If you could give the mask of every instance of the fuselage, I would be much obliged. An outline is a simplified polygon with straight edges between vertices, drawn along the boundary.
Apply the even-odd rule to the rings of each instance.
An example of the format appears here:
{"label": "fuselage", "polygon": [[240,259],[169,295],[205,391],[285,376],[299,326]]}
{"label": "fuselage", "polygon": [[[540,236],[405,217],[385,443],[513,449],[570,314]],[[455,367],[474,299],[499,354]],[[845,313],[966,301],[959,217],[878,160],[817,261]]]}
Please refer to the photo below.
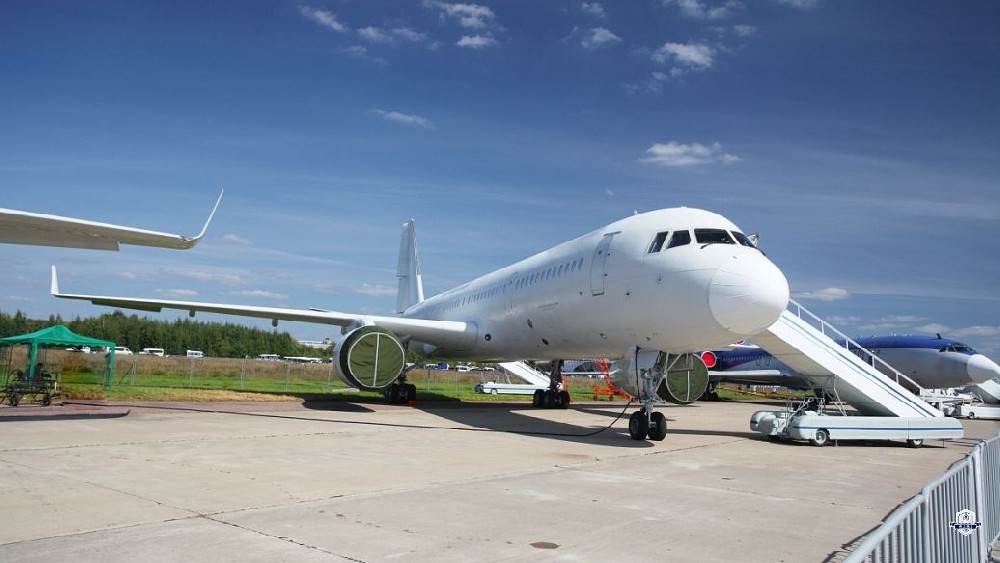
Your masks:
{"label": "fuselage", "polygon": [[[934,335],[892,335],[857,338],[855,342],[876,355],[895,369],[911,378],[923,388],[933,389],[955,387],[987,381],[1000,375],[1000,366],[985,356],[959,341]],[[779,361],[766,351],[758,348],[739,349],[713,352],[717,363],[710,372],[714,380],[793,386],[804,384],[798,373]],[[879,369],[889,372],[880,365]]]}
{"label": "fuselage", "polygon": [[631,346],[677,354],[722,345],[756,333],[772,325],[788,304],[788,283],[779,269],[752,244],[732,222],[717,214],[697,209],[677,208],[633,215],[413,305],[402,314],[406,318],[467,322],[475,327],[475,336],[448,347],[428,347],[424,351],[433,355],[498,360],[620,356]]}

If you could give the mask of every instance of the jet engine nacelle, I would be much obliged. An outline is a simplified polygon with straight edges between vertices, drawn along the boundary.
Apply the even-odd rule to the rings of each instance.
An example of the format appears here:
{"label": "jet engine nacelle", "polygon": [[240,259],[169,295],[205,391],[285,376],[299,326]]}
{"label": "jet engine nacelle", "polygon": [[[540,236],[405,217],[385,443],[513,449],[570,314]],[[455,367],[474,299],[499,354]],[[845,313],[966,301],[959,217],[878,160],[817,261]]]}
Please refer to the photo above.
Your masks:
{"label": "jet engine nacelle", "polygon": [[697,354],[671,355],[665,358],[663,354],[654,354],[631,359],[626,358],[618,362],[619,370],[611,377],[612,383],[633,397],[640,397],[640,389],[643,385],[636,373],[637,361],[642,372],[657,372],[669,367],[663,380],[656,389],[656,394],[665,401],[677,404],[688,404],[694,402],[706,391],[709,381],[708,372],[704,362]]}
{"label": "jet engine nacelle", "polygon": [[334,352],[333,361],[337,375],[345,383],[355,388],[372,391],[383,389],[395,381],[401,374],[405,366],[406,353],[402,342],[391,330],[375,325],[360,327],[349,332],[341,341]]}

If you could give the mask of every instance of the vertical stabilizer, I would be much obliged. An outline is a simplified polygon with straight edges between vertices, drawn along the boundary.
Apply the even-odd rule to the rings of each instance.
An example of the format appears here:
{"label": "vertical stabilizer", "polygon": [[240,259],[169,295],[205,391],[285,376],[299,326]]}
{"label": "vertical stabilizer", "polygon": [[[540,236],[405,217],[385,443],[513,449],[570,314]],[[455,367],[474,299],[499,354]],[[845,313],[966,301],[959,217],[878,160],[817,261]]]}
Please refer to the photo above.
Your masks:
{"label": "vertical stabilizer", "polygon": [[402,313],[411,306],[424,300],[419,261],[415,237],[414,221],[412,219],[402,225],[397,269],[398,287],[396,313]]}

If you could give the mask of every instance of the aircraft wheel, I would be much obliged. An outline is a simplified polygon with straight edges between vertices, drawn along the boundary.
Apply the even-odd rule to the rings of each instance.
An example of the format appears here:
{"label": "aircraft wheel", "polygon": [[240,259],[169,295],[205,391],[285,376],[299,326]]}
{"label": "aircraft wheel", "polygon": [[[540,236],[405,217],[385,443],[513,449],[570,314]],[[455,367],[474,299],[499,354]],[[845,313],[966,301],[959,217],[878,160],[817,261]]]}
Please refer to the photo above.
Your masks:
{"label": "aircraft wheel", "polygon": [[810,441],[814,446],[821,447],[827,444],[829,440],[829,435],[827,430],[823,429],[818,429],[815,434],[815,435]]}
{"label": "aircraft wheel", "polygon": [[667,432],[667,425],[665,416],[660,412],[654,412],[652,415],[652,421],[653,425],[648,432],[650,440],[661,441],[665,439]]}
{"label": "aircraft wheel", "polygon": [[647,436],[649,431],[647,416],[644,410],[635,411],[630,417],[629,422],[629,434],[632,439],[638,441],[644,440]]}
{"label": "aircraft wheel", "polygon": [[407,403],[415,402],[417,397],[417,390],[415,384],[406,384],[405,388],[406,394]]}
{"label": "aircraft wheel", "polygon": [[540,389],[536,389],[533,395],[532,404],[533,407],[540,408],[544,406],[544,391]]}
{"label": "aircraft wheel", "polygon": [[907,441],[907,445],[912,448],[918,448],[922,446],[924,441],[923,439],[908,439]]}
{"label": "aircraft wheel", "polygon": [[557,398],[556,394],[549,390],[545,390],[543,393],[544,408],[550,409],[555,407],[555,402]]}
{"label": "aircraft wheel", "polygon": [[571,400],[568,391],[563,390],[558,393],[557,407],[564,409],[568,408]]}

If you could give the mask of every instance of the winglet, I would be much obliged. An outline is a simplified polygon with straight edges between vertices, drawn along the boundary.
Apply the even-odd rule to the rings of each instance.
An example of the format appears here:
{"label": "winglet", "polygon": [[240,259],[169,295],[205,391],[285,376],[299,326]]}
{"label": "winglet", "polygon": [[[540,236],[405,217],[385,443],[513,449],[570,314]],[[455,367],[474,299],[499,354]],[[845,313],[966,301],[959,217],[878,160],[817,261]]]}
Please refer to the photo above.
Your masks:
{"label": "winglet", "polygon": [[57,277],[56,268],[53,264],[51,267],[51,293],[54,297],[59,294],[58,280]]}
{"label": "winglet", "polygon": [[222,189],[218,198],[201,231],[199,234],[193,237],[182,237],[186,242],[190,242],[191,244],[189,248],[194,246],[205,234],[211,221],[221,202],[224,193],[224,189]]}

